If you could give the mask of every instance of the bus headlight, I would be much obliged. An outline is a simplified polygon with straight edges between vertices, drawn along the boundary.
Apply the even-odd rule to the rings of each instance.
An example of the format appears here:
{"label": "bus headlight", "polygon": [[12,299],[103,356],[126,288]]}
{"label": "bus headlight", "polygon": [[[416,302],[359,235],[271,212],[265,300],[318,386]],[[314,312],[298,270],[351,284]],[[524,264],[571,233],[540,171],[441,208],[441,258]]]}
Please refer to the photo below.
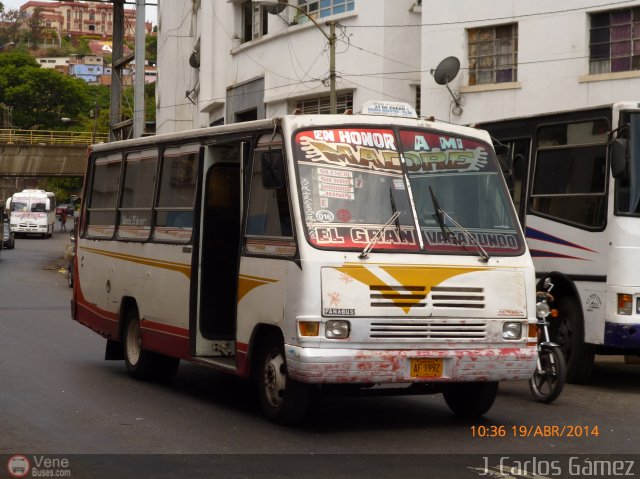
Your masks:
{"label": "bus headlight", "polygon": [[504,322],[503,325],[503,331],[502,335],[504,340],[518,340],[521,338],[522,330],[522,322]]}
{"label": "bus headlight", "polygon": [[325,329],[325,334],[326,338],[331,339],[345,339],[349,337],[350,333],[350,322],[343,320],[331,320],[326,322]]}
{"label": "bus headlight", "polygon": [[632,315],[632,310],[633,296],[629,294],[617,294],[617,314],[622,315]]}

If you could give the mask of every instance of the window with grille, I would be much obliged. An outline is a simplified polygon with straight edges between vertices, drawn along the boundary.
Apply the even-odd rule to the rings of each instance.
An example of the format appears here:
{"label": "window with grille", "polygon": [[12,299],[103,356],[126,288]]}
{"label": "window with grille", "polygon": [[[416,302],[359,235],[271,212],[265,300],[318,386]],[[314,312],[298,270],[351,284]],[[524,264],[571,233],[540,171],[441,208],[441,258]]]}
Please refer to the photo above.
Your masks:
{"label": "window with grille", "polygon": [[[291,110],[297,110],[302,114],[330,114],[330,99],[328,95],[322,96],[300,99],[291,104]],[[336,110],[337,113],[343,113],[349,109],[353,109],[353,94],[351,92],[337,95]]]}
{"label": "window with grille", "polygon": [[[314,19],[321,18],[354,10],[355,0],[298,0],[298,7],[308,15]],[[307,17],[299,12],[296,16],[298,22],[301,23],[308,21]]]}
{"label": "window with grille", "polygon": [[497,26],[469,29],[468,34],[469,60],[469,85],[491,84],[517,81],[517,59],[518,27],[517,23]]}
{"label": "window with grille", "polygon": [[640,70],[640,7],[625,9],[598,13],[590,15],[590,73],[595,74],[636,70]]}

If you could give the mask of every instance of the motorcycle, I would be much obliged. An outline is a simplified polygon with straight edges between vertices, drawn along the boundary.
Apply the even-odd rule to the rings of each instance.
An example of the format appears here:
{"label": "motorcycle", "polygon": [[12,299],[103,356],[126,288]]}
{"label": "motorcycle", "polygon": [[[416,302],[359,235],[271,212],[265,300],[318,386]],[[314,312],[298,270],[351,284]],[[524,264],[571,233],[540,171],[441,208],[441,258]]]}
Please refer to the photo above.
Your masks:
{"label": "motorcycle", "polygon": [[558,312],[549,308],[549,303],[554,300],[551,290],[555,287],[549,278],[545,278],[543,285],[543,290],[536,293],[537,336],[538,340],[536,348],[538,356],[536,369],[529,382],[531,392],[537,401],[545,403],[551,403],[561,394],[566,378],[566,364],[564,356],[559,346],[550,340],[549,331],[549,322],[546,318],[553,317]]}

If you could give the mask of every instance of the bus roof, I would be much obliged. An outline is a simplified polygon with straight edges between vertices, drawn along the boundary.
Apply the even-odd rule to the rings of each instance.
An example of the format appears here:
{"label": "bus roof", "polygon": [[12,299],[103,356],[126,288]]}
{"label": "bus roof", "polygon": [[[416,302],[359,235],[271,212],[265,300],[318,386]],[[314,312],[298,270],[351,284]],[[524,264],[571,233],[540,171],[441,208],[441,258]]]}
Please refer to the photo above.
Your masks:
{"label": "bus roof", "polygon": [[213,137],[226,134],[250,134],[258,130],[273,129],[274,125],[279,123],[293,130],[301,128],[346,127],[355,125],[362,126],[387,126],[391,125],[409,128],[425,128],[448,132],[454,134],[479,138],[491,144],[489,134],[483,130],[471,127],[452,124],[440,121],[423,118],[409,118],[378,115],[357,114],[349,115],[342,114],[336,115],[288,115],[280,117],[187,130],[143,137],[136,139],[97,144],[92,147],[95,153],[105,152],[121,148],[136,148],[166,143],[187,142],[191,139],[198,140],[204,137]]}

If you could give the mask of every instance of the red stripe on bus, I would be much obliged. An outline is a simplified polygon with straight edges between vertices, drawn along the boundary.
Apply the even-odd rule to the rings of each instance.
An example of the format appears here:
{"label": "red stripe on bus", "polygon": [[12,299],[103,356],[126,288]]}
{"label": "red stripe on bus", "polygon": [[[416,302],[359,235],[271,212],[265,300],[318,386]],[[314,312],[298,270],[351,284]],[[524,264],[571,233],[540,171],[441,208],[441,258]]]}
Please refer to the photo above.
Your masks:
{"label": "red stripe on bus", "polygon": [[149,320],[143,319],[141,321],[141,328],[147,330],[152,330],[169,334],[189,339],[189,330],[187,329],[161,323]]}
{"label": "red stripe on bus", "polygon": [[142,332],[142,345],[144,349],[155,351],[166,355],[183,359],[191,359],[190,353],[189,342],[188,338],[168,333],[158,330],[145,328]]}

